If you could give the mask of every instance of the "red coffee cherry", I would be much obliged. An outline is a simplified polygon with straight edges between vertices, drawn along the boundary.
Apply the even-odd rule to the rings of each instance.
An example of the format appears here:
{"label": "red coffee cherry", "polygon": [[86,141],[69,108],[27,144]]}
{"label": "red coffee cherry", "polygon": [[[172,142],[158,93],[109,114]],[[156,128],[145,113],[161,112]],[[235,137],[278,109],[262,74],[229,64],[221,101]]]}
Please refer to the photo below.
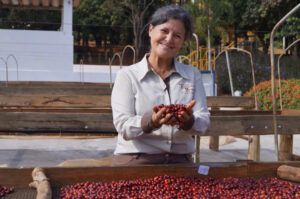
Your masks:
{"label": "red coffee cherry", "polygon": [[0,186],[0,198],[1,198],[10,193],[13,192],[13,188],[12,187],[8,187],[1,185]]}
{"label": "red coffee cherry", "polygon": [[165,176],[157,176],[153,178],[146,179],[126,180],[107,182],[90,182],[80,183],[63,187],[61,189],[60,195],[62,199],[69,199],[90,198],[94,199],[111,198],[164,198],[168,199],[177,198],[218,198],[222,199],[233,198],[252,198],[256,199],[261,198],[300,198],[300,185],[274,178],[267,177],[259,178],[238,178],[230,177],[218,179],[207,177],[209,178],[189,177],[178,177],[163,175]]}
{"label": "red coffee cherry", "polygon": [[179,123],[179,116],[182,111],[186,111],[186,106],[183,104],[174,104],[166,105],[162,104],[157,106],[158,110],[161,110],[159,109],[165,108],[166,110],[167,115],[168,113],[172,114]]}

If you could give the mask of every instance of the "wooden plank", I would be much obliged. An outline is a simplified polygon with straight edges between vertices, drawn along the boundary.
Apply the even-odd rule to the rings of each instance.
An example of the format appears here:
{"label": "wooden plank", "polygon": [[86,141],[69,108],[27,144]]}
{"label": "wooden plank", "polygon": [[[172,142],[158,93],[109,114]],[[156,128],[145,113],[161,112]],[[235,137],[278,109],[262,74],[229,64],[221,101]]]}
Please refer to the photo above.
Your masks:
{"label": "wooden plank", "polygon": [[248,150],[247,159],[249,160],[260,161],[260,136],[258,135],[251,135],[248,143]]}
{"label": "wooden plank", "polygon": [[36,108],[40,107],[45,108],[50,107],[79,108],[84,108],[107,107],[111,107],[111,99],[109,95],[87,96],[89,95],[0,95],[0,107],[6,108],[13,107],[36,107]]}
{"label": "wooden plank", "polygon": [[96,108],[82,107],[84,108],[78,107],[79,108],[73,107],[69,108],[61,107],[62,108],[56,107],[10,107],[8,108],[0,109],[0,113],[3,112],[48,112],[48,113],[52,112],[56,112],[75,113],[112,113],[112,111],[111,107],[102,107]]}
{"label": "wooden plank", "polygon": [[255,106],[255,102],[254,97],[244,97],[224,96],[211,96],[207,97],[207,106],[210,107],[237,107],[250,108],[254,108]]}
{"label": "wooden plank", "polygon": [[210,136],[209,139],[209,149],[211,149],[213,151],[219,151],[219,136]]}
{"label": "wooden plank", "polygon": [[291,115],[289,116],[294,115],[297,116],[295,115],[300,115],[300,109],[283,109],[281,115]]}
{"label": "wooden plank", "polygon": [[293,135],[280,135],[279,141],[280,139],[279,146],[279,160],[281,161],[285,161],[292,160],[293,154]]}
{"label": "wooden plank", "polygon": [[[211,125],[206,135],[233,135],[231,136],[240,135],[259,135],[274,134],[273,129],[273,120],[272,115],[248,115],[243,116],[211,116]],[[276,116],[277,120],[278,128],[278,134],[300,134],[300,127],[299,123],[300,119],[300,116]]]}
{"label": "wooden plank", "polygon": [[[283,164],[294,166],[300,166],[300,162],[280,162],[258,163],[253,163],[250,162],[246,163],[201,163],[210,167],[208,176],[198,174],[198,165],[150,165],[142,166],[120,167],[91,167],[69,168],[63,168],[59,167],[53,168],[45,168],[45,172],[51,183],[52,187],[56,187],[80,182],[91,181],[99,182],[98,181],[106,182],[116,180],[122,180],[150,178],[161,175],[180,176],[196,176],[201,178],[212,177],[217,178],[230,177],[275,177],[277,168]],[[31,172],[33,168],[0,168],[0,182],[4,185],[18,187],[27,187],[28,183],[32,181],[31,176]]]}
{"label": "wooden plank", "polygon": [[101,88],[96,87],[86,88],[70,87],[72,88],[58,87],[13,87],[15,88],[7,87],[3,87],[5,88],[0,88],[0,92],[1,96],[10,95],[54,95],[104,95],[111,95],[111,91],[112,92],[110,88]]}
{"label": "wooden plank", "polygon": [[[97,90],[99,91],[91,90],[80,91],[78,90],[68,90],[64,89],[53,91],[46,92],[44,89],[37,88],[39,89],[30,89],[25,93],[17,92],[19,91],[4,94],[0,91],[0,107],[41,107],[54,106],[54,105],[50,105],[49,101],[52,101],[55,105],[60,103],[59,107],[88,107],[110,106],[111,102],[111,97],[110,95],[111,91],[105,91]],[[231,110],[212,110],[211,113],[216,115],[221,114],[236,114],[271,114],[271,112],[269,111],[239,110],[233,111]],[[232,106],[225,101],[224,101],[222,105],[218,102],[220,106],[227,107]],[[232,105],[236,101],[232,101]],[[21,90],[24,91],[24,89]]]}
{"label": "wooden plank", "polygon": [[105,132],[107,133],[116,131],[112,122],[112,113],[66,113],[60,112],[62,113],[32,112],[0,112],[0,131],[3,132],[61,132]]}
{"label": "wooden plank", "polygon": [[[271,115],[273,114],[272,111],[253,110],[210,110],[211,116],[231,116],[248,115]],[[280,113],[282,112],[278,111],[278,115],[282,114]]]}
{"label": "wooden plank", "polygon": [[[43,82],[37,81],[9,81],[8,86],[8,88],[21,87],[29,87],[48,88],[52,87],[69,88],[92,88],[90,87],[99,88],[110,88],[110,83],[89,83],[71,82],[53,82],[41,81]],[[6,84],[6,82],[0,81],[0,88],[4,88],[7,87]]]}
{"label": "wooden plank", "polygon": [[[9,132],[13,131],[20,132],[77,132],[115,132],[112,119],[112,113],[86,113],[50,112],[0,112],[0,131],[5,132]],[[271,115],[248,115],[244,116],[211,116],[211,125],[208,131],[205,135],[233,135],[231,136],[240,135],[262,135],[273,134],[273,120]],[[277,116],[278,130],[278,134],[300,134],[300,124],[299,126],[300,116]]]}

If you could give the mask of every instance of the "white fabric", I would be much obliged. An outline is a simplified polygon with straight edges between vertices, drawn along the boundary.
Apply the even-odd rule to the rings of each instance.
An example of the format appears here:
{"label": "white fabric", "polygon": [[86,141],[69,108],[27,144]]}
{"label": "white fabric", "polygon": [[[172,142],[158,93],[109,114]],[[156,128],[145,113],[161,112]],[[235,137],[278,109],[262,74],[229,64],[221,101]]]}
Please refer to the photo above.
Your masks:
{"label": "white fabric", "polygon": [[[209,117],[210,116],[206,104],[206,97],[205,92],[201,78],[201,73],[197,68],[185,65],[175,61],[174,60],[176,72],[170,76],[170,93],[168,93],[164,81],[154,72],[149,68],[146,55],[140,62],[122,69],[118,73],[113,88],[111,101],[112,105],[114,124],[118,132],[118,139],[115,154],[134,153],[147,153],[151,154],[162,153],[175,153],[184,154],[193,153],[195,149],[192,134],[204,134],[208,127],[210,122]],[[141,126],[141,119],[143,115],[152,110],[153,107],[160,104],[186,104],[195,99],[196,103],[193,109],[195,121],[193,128],[187,131],[179,130],[175,127],[164,125],[159,129],[147,134],[143,133]]]}

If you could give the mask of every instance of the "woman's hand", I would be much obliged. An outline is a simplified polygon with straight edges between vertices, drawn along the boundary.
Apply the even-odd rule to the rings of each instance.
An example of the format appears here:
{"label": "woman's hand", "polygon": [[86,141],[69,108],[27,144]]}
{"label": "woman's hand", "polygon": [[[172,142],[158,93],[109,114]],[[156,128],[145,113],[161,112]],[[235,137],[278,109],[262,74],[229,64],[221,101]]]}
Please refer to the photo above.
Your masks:
{"label": "woman's hand", "polygon": [[154,128],[158,128],[162,126],[163,124],[170,125],[178,125],[178,120],[176,120],[171,113],[167,113],[167,111],[165,107],[162,108],[158,108],[158,106],[155,106],[153,109],[152,117],[152,121],[151,121]]}
{"label": "woman's hand", "polygon": [[197,101],[193,100],[187,104],[186,105],[186,109],[182,110],[178,115],[179,123],[179,127],[184,130],[191,128],[194,122],[193,112],[193,108]]}
{"label": "woman's hand", "polygon": [[193,100],[184,106],[186,107],[180,111],[177,118],[171,113],[167,113],[167,109],[165,107],[161,108],[160,108],[157,106],[154,107],[153,110],[151,123],[154,128],[158,128],[162,125],[164,124],[174,126],[179,126],[179,128],[185,129],[186,126],[191,126],[188,124],[193,123],[194,118],[193,117],[193,110],[192,110],[196,102],[197,101]]}

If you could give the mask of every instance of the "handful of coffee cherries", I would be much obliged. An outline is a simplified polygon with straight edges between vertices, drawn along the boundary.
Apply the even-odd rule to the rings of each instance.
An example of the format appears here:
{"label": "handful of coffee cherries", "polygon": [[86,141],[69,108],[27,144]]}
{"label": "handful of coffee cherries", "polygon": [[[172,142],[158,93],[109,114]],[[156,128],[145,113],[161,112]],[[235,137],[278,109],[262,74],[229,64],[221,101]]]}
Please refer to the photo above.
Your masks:
{"label": "handful of coffee cherries", "polygon": [[187,111],[186,105],[182,104],[172,104],[168,105],[160,104],[162,105],[158,105],[157,108],[159,110],[163,108],[167,109],[166,110],[166,114],[170,114],[169,113],[173,115],[173,118],[174,116],[176,120],[180,123],[179,116],[182,111]]}

